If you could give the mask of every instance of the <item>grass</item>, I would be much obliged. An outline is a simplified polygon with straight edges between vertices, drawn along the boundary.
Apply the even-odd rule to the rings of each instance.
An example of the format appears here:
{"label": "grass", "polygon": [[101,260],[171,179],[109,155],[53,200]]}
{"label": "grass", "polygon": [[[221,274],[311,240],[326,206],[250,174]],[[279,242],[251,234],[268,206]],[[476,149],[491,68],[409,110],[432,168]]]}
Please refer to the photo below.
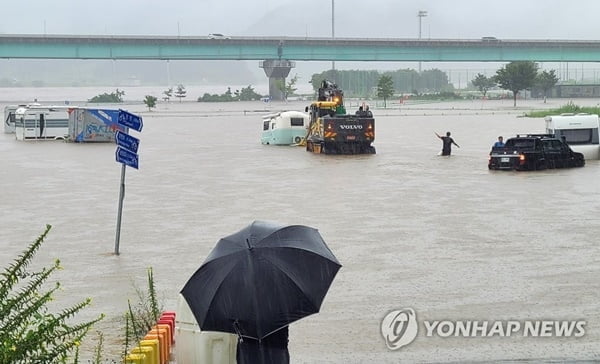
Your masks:
{"label": "grass", "polygon": [[530,117],[538,118],[543,117],[550,115],[559,115],[563,113],[581,113],[596,114],[600,114],[600,107],[584,107],[576,105],[570,101],[569,103],[560,107],[561,108],[547,110],[535,111],[530,112],[525,114],[525,116]]}

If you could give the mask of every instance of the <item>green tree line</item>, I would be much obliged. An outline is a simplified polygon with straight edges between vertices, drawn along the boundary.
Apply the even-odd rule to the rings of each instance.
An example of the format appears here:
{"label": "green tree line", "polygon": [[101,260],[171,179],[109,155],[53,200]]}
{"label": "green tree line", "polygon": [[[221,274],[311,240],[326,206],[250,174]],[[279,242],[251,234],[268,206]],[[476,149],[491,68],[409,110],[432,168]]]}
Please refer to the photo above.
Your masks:
{"label": "green tree line", "polygon": [[376,95],[379,79],[384,75],[392,79],[393,87],[396,93],[405,93],[418,94],[436,92],[450,92],[454,90],[454,86],[450,83],[446,73],[438,69],[427,70],[420,73],[411,69],[399,69],[401,70],[381,72],[372,70],[365,71],[357,70],[328,70],[317,74],[313,74],[310,81],[316,93],[322,81],[326,79],[335,82],[344,92],[347,97],[372,97]]}

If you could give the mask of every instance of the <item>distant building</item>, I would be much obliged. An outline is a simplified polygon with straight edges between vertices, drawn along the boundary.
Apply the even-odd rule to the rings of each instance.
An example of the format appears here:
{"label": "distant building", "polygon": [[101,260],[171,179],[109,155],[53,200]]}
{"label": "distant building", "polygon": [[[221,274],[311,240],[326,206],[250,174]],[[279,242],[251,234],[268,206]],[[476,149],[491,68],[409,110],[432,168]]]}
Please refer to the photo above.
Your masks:
{"label": "distant building", "polygon": [[[547,96],[551,98],[589,98],[600,97],[600,84],[562,84],[560,85],[555,85],[552,89],[548,90]],[[533,87],[531,91],[532,97],[537,98],[543,98],[544,94],[543,90],[537,87]]]}

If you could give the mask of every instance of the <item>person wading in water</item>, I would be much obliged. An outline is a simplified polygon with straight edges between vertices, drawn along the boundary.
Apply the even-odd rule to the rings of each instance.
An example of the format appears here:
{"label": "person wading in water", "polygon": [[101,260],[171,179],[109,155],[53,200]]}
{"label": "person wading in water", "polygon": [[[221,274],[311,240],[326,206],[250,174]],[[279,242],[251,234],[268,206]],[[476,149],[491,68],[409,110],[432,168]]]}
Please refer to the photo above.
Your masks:
{"label": "person wading in water", "polygon": [[453,143],[456,147],[460,148],[460,147],[453,139],[450,132],[446,132],[446,136],[440,136],[439,134],[435,133],[436,136],[441,139],[443,144],[441,154],[443,156],[450,156],[451,154],[451,146]]}

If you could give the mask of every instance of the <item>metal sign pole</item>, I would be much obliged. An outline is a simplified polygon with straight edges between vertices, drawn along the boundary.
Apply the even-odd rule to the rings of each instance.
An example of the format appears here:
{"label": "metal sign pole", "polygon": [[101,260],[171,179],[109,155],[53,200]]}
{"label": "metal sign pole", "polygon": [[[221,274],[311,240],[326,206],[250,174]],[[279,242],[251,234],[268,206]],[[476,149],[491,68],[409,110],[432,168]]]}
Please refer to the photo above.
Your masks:
{"label": "metal sign pole", "polygon": [[123,162],[122,166],[120,188],[119,203],[117,219],[116,235],[115,242],[115,254],[119,256],[119,251],[120,233],[121,223],[122,211],[125,189],[125,174],[126,166]]}

